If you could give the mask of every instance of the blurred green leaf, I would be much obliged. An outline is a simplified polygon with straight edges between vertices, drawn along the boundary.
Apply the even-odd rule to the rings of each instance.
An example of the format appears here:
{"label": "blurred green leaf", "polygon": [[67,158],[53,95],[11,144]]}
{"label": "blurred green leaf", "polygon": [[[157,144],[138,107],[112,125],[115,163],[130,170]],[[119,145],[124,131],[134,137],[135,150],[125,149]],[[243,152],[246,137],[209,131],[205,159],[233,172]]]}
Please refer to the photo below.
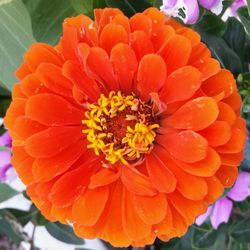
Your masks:
{"label": "blurred green leaf", "polygon": [[22,227],[21,226],[17,221],[15,217],[6,209],[2,209],[1,211],[0,209],[0,234],[4,234],[4,235],[8,236],[9,240],[16,243],[20,243],[21,241],[25,241],[27,240],[27,236],[23,231]]}
{"label": "blurred green leaf", "polygon": [[250,198],[247,199],[242,202],[238,202],[237,201],[236,206],[239,207],[242,213],[245,213],[250,211]]}
{"label": "blurred green leaf", "polygon": [[235,51],[239,56],[241,59],[242,60],[243,60],[245,45],[245,40],[246,36],[244,28],[241,22],[239,22],[236,18],[232,17],[229,17],[227,21],[227,27],[223,37],[229,47]]}
{"label": "blurred green leaf", "polygon": [[22,226],[24,226],[29,222],[36,212],[27,211],[15,209],[10,208],[6,210],[11,213],[18,221]]}
{"label": "blurred green leaf", "polygon": [[31,17],[33,33],[36,40],[40,42],[44,42],[48,43],[52,45],[56,45],[62,33],[62,25],[63,21],[66,17],[70,17],[76,15],[76,13],[71,4],[70,0],[24,0],[24,4],[25,3],[29,11]]}
{"label": "blurred green leaf", "polygon": [[197,24],[195,24],[194,28],[199,32],[205,32],[205,33],[217,36],[221,36],[225,33],[226,27],[226,25],[224,21],[222,21],[222,19],[216,15],[212,13],[206,12]]}
{"label": "blurred green leaf", "polygon": [[201,31],[199,32],[202,38],[203,42],[205,42],[211,51],[214,58],[215,57],[219,61],[222,67],[228,69],[233,73],[236,78],[238,74],[242,72],[242,63],[238,55],[231,49],[229,47],[225,41],[220,37],[218,37]]}
{"label": "blurred green leaf", "polygon": [[212,228],[196,227],[193,233],[193,246],[197,248],[207,248],[213,245],[215,242],[217,238],[217,231]]}
{"label": "blurred green leaf", "polygon": [[[250,173],[250,142],[248,139],[245,146],[244,160],[241,164],[241,169],[247,171],[249,171]],[[250,106],[249,108],[249,113],[248,113],[250,117]]]}
{"label": "blurred green leaf", "polygon": [[0,83],[0,97],[10,97],[11,95],[11,93],[1,81]]}
{"label": "blurred green leaf", "polygon": [[240,19],[246,30],[249,36],[250,34],[250,15],[248,11],[248,8],[246,7],[243,7],[239,8],[237,12]]}
{"label": "blurred green leaf", "polygon": [[51,236],[52,234],[52,236],[60,241],[70,244],[80,245],[84,244],[84,240],[76,236],[75,235],[71,226],[62,224],[57,222],[56,223],[48,222],[45,226],[45,227]]}
{"label": "blurred green leaf", "polygon": [[18,193],[19,195],[19,192],[15,190],[8,185],[4,183],[0,183],[0,202],[6,201],[7,200],[17,195]]}
{"label": "blurred green leaf", "polygon": [[89,1],[83,0],[71,0],[71,3],[73,7],[77,13],[81,13],[90,16],[92,18],[94,17],[93,12],[94,9],[97,8],[103,8],[107,6],[105,0],[87,0]]}
{"label": "blurred green leaf", "polygon": [[38,211],[35,218],[35,224],[41,226],[46,225],[48,222],[48,220],[42,215],[40,211]]}
{"label": "blurred green leaf", "polygon": [[236,240],[240,242],[243,242],[250,243],[250,218],[247,218],[242,220],[232,227],[232,228],[230,233],[232,237]]}
{"label": "blurred green leaf", "polygon": [[151,5],[148,1],[144,0],[109,0],[105,0],[107,5],[110,7],[114,7],[118,8],[124,12],[124,14],[128,16],[129,17],[137,13],[137,12],[141,12],[147,8],[152,6]]}
{"label": "blurred green leaf", "polygon": [[0,41],[0,80],[8,90],[11,90],[13,85],[17,81],[14,75],[14,73],[22,61],[22,57],[24,53],[30,45],[32,43],[35,41],[32,32],[30,18],[28,13],[24,5],[21,0],[13,0],[6,3],[4,2],[0,4],[0,32],[1,36]]}

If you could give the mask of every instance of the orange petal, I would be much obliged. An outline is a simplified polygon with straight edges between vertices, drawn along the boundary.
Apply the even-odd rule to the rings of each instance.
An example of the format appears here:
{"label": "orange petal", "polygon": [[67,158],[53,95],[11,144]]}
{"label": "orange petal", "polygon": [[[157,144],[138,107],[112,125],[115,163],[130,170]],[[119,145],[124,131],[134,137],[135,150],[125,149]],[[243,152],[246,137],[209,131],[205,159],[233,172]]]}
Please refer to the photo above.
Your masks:
{"label": "orange petal", "polygon": [[118,88],[118,84],[116,80],[115,79],[113,70],[112,65],[109,59],[109,57],[106,51],[98,47],[92,47],[90,50],[88,55],[86,59],[86,64],[85,66],[86,70],[91,72],[96,80],[100,82],[105,84],[106,87],[110,90],[115,90],[115,92]]}
{"label": "orange petal", "polygon": [[208,143],[207,142],[203,137],[191,130],[185,130],[187,131],[175,132],[171,132],[163,135],[159,135],[157,138],[157,142],[167,149],[170,154],[177,159],[182,161],[191,163],[199,161],[203,159],[207,156],[208,147]]}
{"label": "orange petal", "polygon": [[161,92],[160,97],[163,100],[167,103],[171,103],[177,101],[185,100],[189,98],[194,95],[194,94],[199,88],[201,84],[201,73],[195,68],[190,66],[186,66],[178,69],[168,76]]}
{"label": "orange petal", "polygon": [[25,116],[19,116],[15,121],[14,127],[13,129],[15,134],[15,138],[18,137],[19,139],[24,141],[27,138],[31,136],[36,133],[41,131],[47,129],[47,127],[33,120],[32,120]]}
{"label": "orange petal", "polygon": [[171,209],[173,221],[172,234],[171,238],[174,237],[179,237],[183,236],[186,232],[188,228],[188,225],[185,220],[183,216],[174,208],[172,204],[169,204],[170,209]]}
{"label": "orange petal", "polygon": [[137,30],[140,30],[145,32],[148,36],[149,37],[151,36],[152,28],[152,22],[150,18],[145,15],[141,13],[138,13],[136,14],[130,18],[129,23],[130,23],[131,31],[133,32]]}
{"label": "orange petal", "polygon": [[200,44],[201,37],[200,37],[199,33],[191,29],[186,27],[181,27],[183,28],[177,29],[176,33],[181,35],[187,38],[191,42],[192,46],[193,47],[199,44]]}
{"label": "orange petal", "polygon": [[173,173],[168,169],[166,165],[164,165],[160,159],[151,153],[151,154],[147,156],[146,161],[146,166],[148,171],[149,177],[153,184],[160,192],[164,192],[169,193],[174,191],[176,187],[176,179]]}
{"label": "orange petal", "polygon": [[25,145],[25,149],[29,155],[36,158],[49,157],[53,156],[60,153],[65,149],[81,138],[82,134],[81,129],[81,127],[51,127],[41,132],[35,134],[27,139]]}
{"label": "orange petal", "polygon": [[161,28],[157,29],[157,30],[151,38],[152,43],[155,49],[155,51],[159,51],[167,42],[171,37],[175,35],[175,31],[174,30],[171,26],[165,25],[164,24]]}
{"label": "orange petal", "polygon": [[126,94],[127,94],[131,93],[133,85],[134,77],[135,74],[137,70],[138,64],[135,53],[134,52],[127,44],[123,44],[122,43],[118,44],[112,49],[110,59],[113,66],[114,70],[116,76],[121,90]]}
{"label": "orange petal", "polygon": [[165,22],[165,17],[164,13],[162,13],[159,9],[152,7],[148,8],[142,13],[149,17],[152,21],[152,33],[155,33],[158,29],[158,28],[163,26]]}
{"label": "orange petal", "polygon": [[133,204],[133,196],[130,192],[125,189],[124,189],[123,193],[122,204],[122,219],[123,227],[128,236],[133,240],[136,241],[140,240],[149,235],[151,231],[151,226],[144,223],[143,221],[138,215],[134,205]]}
{"label": "orange petal", "polygon": [[242,150],[241,152],[232,154],[220,154],[221,160],[223,165],[236,166],[236,167],[240,165],[240,163],[244,158],[244,153]]}
{"label": "orange petal", "polygon": [[236,115],[233,109],[227,104],[223,102],[219,102],[218,104],[219,110],[219,114],[217,118],[218,121],[224,121],[228,123],[230,125],[231,125],[235,122],[236,118]]}
{"label": "orange petal", "polygon": [[192,224],[197,216],[198,215],[202,214],[206,211],[207,207],[207,204],[203,201],[194,201],[187,199],[181,195],[176,192],[172,194],[169,194],[169,197],[168,195],[169,201],[173,206],[183,217],[188,225]]}
{"label": "orange petal", "polygon": [[[42,158],[36,159],[35,164],[34,162],[32,170],[34,177],[35,181],[48,181],[57,176],[63,173],[70,168],[72,164],[76,162],[85,151],[86,149],[86,141],[80,140],[71,145],[71,146],[60,153],[52,157],[48,158]],[[46,171],[43,170],[46,169]]]}
{"label": "orange petal", "polygon": [[61,58],[55,49],[51,46],[47,44],[43,43],[34,43],[30,48],[25,54],[24,56],[24,60],[27,64],[29,68],[33,73],[41,63],[50,63],[58,66],[62,66],[62,60]]}
{"label": "orange petal", "polygon": [[22,63],[16,71],[15,74],[17,78],[17,79],[21,80],[27,76],[28,75],[32,73],[27,64],[28,63],[23,62],[25,63]]}
{"label": "orange petal", "polygon": [[73,61],[68,61],[64,63],[63,68],[63,74],[67,77],[72,80],[72,81],[89,99],[93,101],[97,101],[100,95],[100,90],[96,82],[92,79],[88,77],[79,64]]}
{"label": "orange petal", "polygon": [[163,59],[159,56],[154,54],[149,54],[151,55],[145,55],[141,60],[139,64],[137,78],[138,83],[137,84],[137,89],[139,90],[140,94],[143,99],[148,99],[151,92],[158,92],[158,91],[163,85],[165,81],[167,71],[165,63]]}
{"label": "orange petal", "polygon": [[108,24],[108,25],[104,27],[100,35],[100,46],[106,50],[109,53],[114,46],[119,43],[128,43],[128,35],[126,31],[123,26],[115,24]]}
{"label": "orange petal", "polygon": [[35,73],[27,76],[22,80],[21,85],[21,89],[23,93],[27,96],[32,96],[37,94],[46,93],[50,93],[51,91],[47,88],[41,82],[37,77]]}
{"label": "orange petal", "polygon": [[[131,238],[130,240],[123,225],[123,211],[122,211],[124,207],[122,204],[123,194],[123,186],[121,182],[117,182],[112,189],[112,194],[110,194],[110,198],[108,202],[104,212],[104,216],[102,217],[103,223],[102,225],[102,221],[99,225],[95,225],[101,227],[100,232],[98,235],[105,240],[109,242],[111,242],[114,247],[126,247],[130,245],[131,243]],[[131,226],[132,225],[130,220],[129,222]]]}
{"label": "orange petal", "polygon": [[205,129],[199,132],[204,138],[206,138],[209,144],[210,145],[215,147],[218,146],[222,145],[226,143],[230,140],[231,136],[231,128],[228,124],[227,122],[221,121],[215,121],[214,123]]}
{"label": "orange petal", "polygon": [[92,226],[96,224],[104,209],[109,195],[109,191],[108,187],[101,187],[90,190],[92,189],[87,189],[74,203],[74,204],[72,208],[73,221],[75,221],[79,224],[87,226]]}
{"label": "orange petal", "polygon": [[10,134],[12,135],[12,133],[11,131],[14,125],[15,119],[20,116],[23,116],[25,112],[26,99],[20,98],[16,98],[16,99],[12,101],[6,113],[4,120],[4,124],[7,129],[10,130]]}
{"label": "orange petal", "polygon": [[175,128],[182,129],[191,129],[195,131],[198,131],[203,129],[207,127],[213,123],[216,119],[219,113],[218,107],[217,104],[213,98],[207,97],[200,97],[189,101],[176,111],[173,115],[168,117],[162,121],[162,125],[165,126],[171,126]]}
{"label": "orange petal", "polygon": [[210,51],[204,43],[201,42],[196,45],[192,47],[192,49],[189,60],[188,64],[192,65],[201,62],[199,61],[203,61],[211,57],[211,53]]}
{"label": "orange petal", "polygon": [[202,80],[204,81],[213,76],[219,72],[221,68],[220,67],[220,63],[215,59],[211,58],[207,58],[207,59],[199,61],[192,65],[195,67],[202,73]]}
{"label": "orange petal", "polygon": [[189,199],[194,200],[200,200],[204,198],[206,196],[207,192],[207,185],[204,179],[197,176],[196,176],[189,174],[178,167],[170,157],[167,151],[161,147],[158,146],[156,150],[155,151],[158,156],[162,161],[171,171],[175,176],[177,180],[177,184],[176,187],[179,192],[184,196]]}
{"label": "orange petal", "polygon": [[207,202],[212,203],[218,199],[223,193],[224,192],[224,188],[220,181],[214,176],[206,179],[206,180],[208,187],[208,193],[205,199]]}
{"label": "orange petal", "polygon": [[216,176],[222,184],[223,186],[227,188],[231,187],[234,183],[237,177],[238,173],[238,168],[234,166],[228,166],[222,165],[218,171],[217,170]]}
{"label": "orange petal", "polygon": [[165,218],[167,210],[167,202],[166,198],[164,194],[160,193],[153,197],[149,197],[141,196],[134,195],[134,205],[137,213],[144,223],[151,225],[159,223]]}
{"label": "orange petal", "polygon": [[106,168],[102,168],[102,169],[93,175],[91,176],[90,181],[89,188],[92,189],[103,186],[108,185],[116,181],[120,176],[120,171],[115,171],[111,169]]}
{"label": "orange petal", "polygon": [[203,83],[201,87],[205,94],[212,97],[213,96],[215,96],[221,93],[223,93],[225,97],[227,97],[233,93],[236,89],[236,83],[234,78],[231,72],[227,70],[223,69],[222,69],[215,75],[211,77],[204,82]]}
{"label": "orange petal", "polygon": [[210,148],[209,147],[207,154],[206,158],[205,158],[202,160],[194,163],[190,163],[188,164],[184,162],[176,160],[175,159],[176,164],[180,167],[185,171],[193,175],[197,176],[206,177],[213,176],[219,168],[221,164],[220,156],[219,155],[214,149]]}
{"label": "orange petal", "polygon": [[66,224],[72,223],[72,206],[62,207],[58,207],[52,206],[51,210],[50,212],[53,217],[61,223]]}
{"label": "orange petal", "polygon": [[165,217],[159,224],[154,226],[155,230],[157,231],[157,235],[167,235],[171,233],[173,224],[173,219],[171,209],[169,206],[167,206],[166,215]]}
{"label": "orange petal", "polygon": [[52,94],[41,94],[30,97],[27,102],[25,112],[26,116],[32,119],[45,125],[51,126],[66,125],[81,125],[81,121],[84,116],[84,110],[77,109],[62,97]]}
{"label": "orange petal", "polygon": [[122,171],[121,179],[126,188],[131,192],[138,195],[153,196],[157,193],[156,189],[153,187],[151,182],[149,178],[146,176],[137,171],[135,168],[129,167],[124,167],[123,166]]}
{"label": "orange petal", "polygon": [[228,154],[236,153],[240,153],[244,148],[246,140],[246,135],[245,131],[243,131],[237,128],[233,128],[232,130],[232,134],[230,139],[227,143],[222,146],[216,147],[217,152],[219,152],[224,154],[230,153]]}
{"label": "orange petal", "polygon": [[74,170],[70,171],[63,175],[57,180],[53,186],[49,195],[49,199],[53,204],[55,206],[59,207],[63,207],[71,205],[81,194],[85,189],[89,182],[90,176],[95,172],[98,167],[99,166],[94,163],[92,164],[83,165]]}
{"label": "orange petal", "polygon": [[72,96],[72,82],[62,75],[62,71],[61,67],[56,66],[52,64],[44,63],[38,67],[36,71],[36,75],[38,78],[47,88],[56,93],[67,97]]}
{"label": "orange petal", "polygon": [[31,184],[34,180],[33,179],[32,171],[32,167],[34,160],[34,158],[30,157],[26,158],[24,159],[26,160],[21,161],[14,165],[15,168],[18,174],[18,175],[21,179],[23,183],[27,185]]}
{"label": "orange petal", "polygon": [[242,104],[242,100],[240,94],[236,91],[233,93],[225,99],[222,101],[224,102],[231,106],[235,111],[237,113],[240,109]]}
{"label": "orange petal", "polygon": [[136,55],[138,60],[140,60],[143,56],[147,54],[154,53],[154,48],[152,43],[148,37],[147,36],[145,32],[141,31],[134,31],[134,32],[130,34],[129,40],[129,44],[130,46],[134,51]]}
{"label": "orange petal", "polygon": [[127,17],[122,14],[116,14],[113,19],[111,23],[114,24],[118,24],[122,26],[123,26],[123,27],[129,35],[131,31],[129,23],[129,21],[128,17]]}
{"label": "orange petal", "polygon": [[174,35],[169,39],[165,45],[159,52],[159,53],[163,58],[166,63],[169,74],[170,73],[181,67],[185,66],[187,64],[191,51],[191,45],[190,41],[186,38],[180,35]]}

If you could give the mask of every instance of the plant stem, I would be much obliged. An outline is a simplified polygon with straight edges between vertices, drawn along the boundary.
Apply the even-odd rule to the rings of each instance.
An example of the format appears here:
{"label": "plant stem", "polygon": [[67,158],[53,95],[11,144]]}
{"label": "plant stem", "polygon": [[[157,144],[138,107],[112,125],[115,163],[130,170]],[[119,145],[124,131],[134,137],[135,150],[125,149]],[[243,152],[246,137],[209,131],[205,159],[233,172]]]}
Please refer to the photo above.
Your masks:
{"label": "plant stem", "polygon": [[33,250],[34,248],[34,242],[36,227],[36,225],[34,225],[31,238],[30,243],[30,250]]}

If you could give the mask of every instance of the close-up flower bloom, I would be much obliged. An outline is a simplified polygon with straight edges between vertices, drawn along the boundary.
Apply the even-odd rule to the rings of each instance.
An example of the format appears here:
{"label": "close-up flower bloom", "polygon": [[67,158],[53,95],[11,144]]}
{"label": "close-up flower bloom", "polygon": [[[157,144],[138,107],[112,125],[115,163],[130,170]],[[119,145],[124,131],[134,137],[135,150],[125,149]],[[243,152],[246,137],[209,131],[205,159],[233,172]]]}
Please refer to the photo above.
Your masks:
{"label": "close-up flower bloom", "polygon": [[72,223],[76,234],[87,239],[100,238],[116,246],[140,246],[153,243],[156,237],[165,240],[182,236],[198,215],[202,214],[207,210],[208,206],[222,195],[225,187],[231,187],[237,178],[238,166],[242,160],[246,134],[245,122],[240,116],[241,98],[237,91],[236,83],[230,71],[221,68],[219,62],[211,57],[211,53],[205,44],[201,42],[199,34],[165,17],[163,13],[154,8],[150,8],[141,13],[136,14],[129,19],[118,9],[107,8],[94,10],[95,21],[84,15],[65,19],[63,26],[63,34],[57,47],[42,43],[34,43],[24,56],[24,61],[15,74],[20,82],[13,87],[12,100],[4,121],[13,139],[13,152],[12,163],[21,179],[27,186],[27,193],[46,218],[64,223]]}
{"label": "close-up flower bloom", "polygon": [[207,212],[202,215],[200,215],[196,220],[196,224],[198,225],[202,225],[210,216],[211,222],[211,223],[214,229],[218,229],[219,225],[223,223],[227,223],[228,222],[233,209],[233,201],[237,202],[241,202],[243,201],[250,196],[250,173],[242,171],[243,172],[240,172],[236,181],[232,189],[228,192],[226,196],[216,201],[214,205],[209,207],[207,211]]}
{"label": "close-up flower bloom", "polygon": [[196,23],[198,19],[200,14],[199,5],[212,12],[218,15],[220,14],[223,8],[223,0],[190,0],[163,0],[163,5],[161,6],[161,10],[167,15],[180,18],[184,23],[188,24],[192,24]]}
{"label": "close-up flower bloom", "polygon": [[0,136],[0,147],[4,147],[4,149],[0,150],[0,182],[8,182],[14,179],[16,175],[15,171],[12,166],[10,162],[11,160],[11,139],[8,132],[5,132],[4,134]]}

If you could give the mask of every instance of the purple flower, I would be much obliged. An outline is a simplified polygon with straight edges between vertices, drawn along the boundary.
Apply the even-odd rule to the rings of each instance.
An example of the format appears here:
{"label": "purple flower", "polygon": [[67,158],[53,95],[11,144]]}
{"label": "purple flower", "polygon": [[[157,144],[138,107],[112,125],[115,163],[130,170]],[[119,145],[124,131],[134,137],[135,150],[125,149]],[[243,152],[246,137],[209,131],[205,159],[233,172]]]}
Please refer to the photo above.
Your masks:
{"label": "purple flower", "polygon": [[231,6],[230,9],[232,17],[233,16],[237,16],[237,10],[241,7],[246,5],[246,3],[247,5],[246,0],[235,0]]}
{"label": "purple flower", "polygon": [[0,152],[0,182],[6,182],[13,180],[16,176],[16,175],[15,171],[10,162],[11,158],[11,138],[8,133],[9,132],[5,132],[4,134],[0,136],[0,147],[4,147],[4,149],[1,149]]}
{"label": "purple flower", "polygon": [[216,201],[214,205],[209,207],[206,213],[200,216],[196,219],[196,224],[199,225],[203,224],[207,219],[209,217],[210,217],[211,223],[214,229],[217,229],[221,223],[227,223],[230,217],[233,207],[233,201],[239,202],[240,201],[244,201],[249,195],[250,197],[250,173],[246,172],[241,172],[238,177],[233,187],[228,193],[226,196]]}
{"label": "purple flower", "polygon": [[217,15],[220,14],[223,8],[222,0],[169,0],[163,0],[163,5],[161,6],[161,10],[167,15],[175,17],[178,17],[183,20],[184,23],[189,24],[193,24],[198,20],[199,16],[199,4],[203,6],[205,8],[211,11]]}

